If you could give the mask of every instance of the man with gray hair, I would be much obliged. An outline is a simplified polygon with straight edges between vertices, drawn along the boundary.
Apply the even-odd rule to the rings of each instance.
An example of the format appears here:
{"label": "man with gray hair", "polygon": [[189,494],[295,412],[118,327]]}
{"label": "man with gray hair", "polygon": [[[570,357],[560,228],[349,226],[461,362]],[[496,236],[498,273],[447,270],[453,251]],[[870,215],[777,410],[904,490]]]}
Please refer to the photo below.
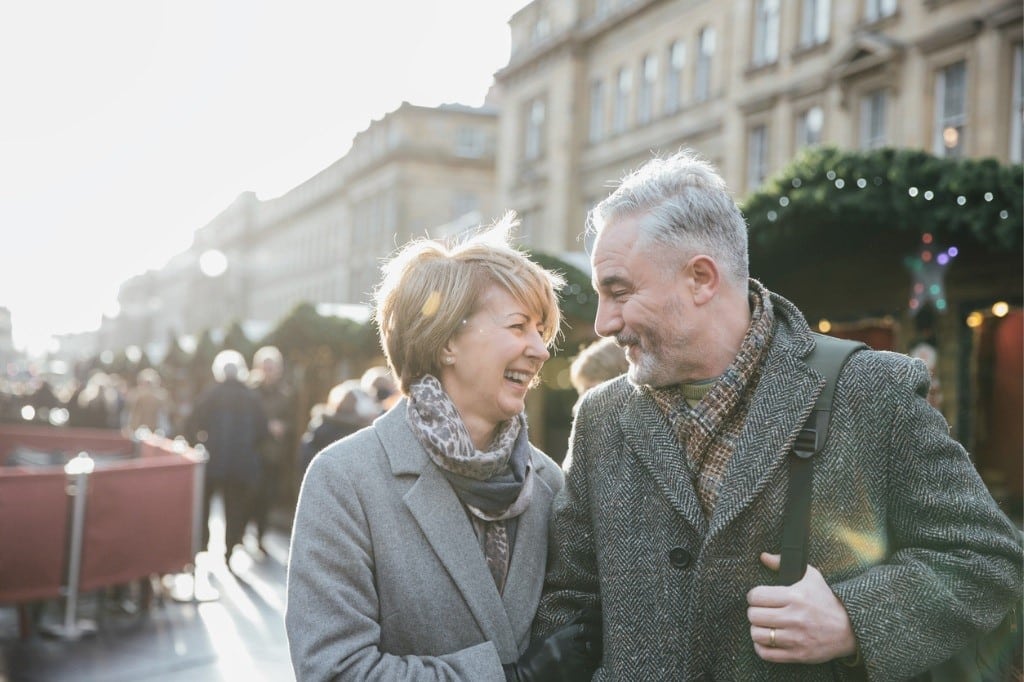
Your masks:
{"label": "man with gray hair", "polygon": [[962,446],[952,439],[943,416],[926,402],[929,376],[923,363],[901,354],[863,350],[853,353],[837,381],[827,442],[814,459],[808,561],[803,577],[791,585],[778,584],[779,554],[788,486],[787,457],[826,380],[804,362],[816,340],[797,307],[748,276],[746,222],[714,168],[689,152],[648,161],[591,212],[593,282],[599,298],[595,330],[616,340],[629,360],[628,374],[589,391],[579,407],[570,441],[572,465],[552,516],[552,553],[534,636],[544,636],[589,607],[603,609],[604,656],[594,680],[762,680],[907,679],[950,657],[971,638],[996,626],[1021,595],[1022,554],[1017,530],[992,499]]}
{"label": "man with gray hair", "polygon": [[222,496],[225,518],[224,559],[230,569],[229,560],[235,545],[242,544],[252,497],[262,481],[263,471],[260,447],[268,437],[268,423],[257,393],[245,384],[249,370],[244,357],[237,350],[226,349],[216,354],[211,367],[215,383],[207,387],[198,397],[185,432],[190,442],[203,444],[210,455],[205,471],[203,545],[205,549],[209,541],[209,520],[212,497],[218,493]]}
{"label": "man with gray hair", "polygon": [[263,471],[262,482],[252,499],[252,518],[256,526],[257,545],[261,551],[266,552],[264,542],[270,527],[271,514],[279,500],[282,488],[281,483],[294,467],[297,441],[297,395],[285,373],[285,364],[283,354],[276,346],[268,345],[258,348],[253,357],[253,370],[250,374],[249,382],[259,397],[268,422],[268,437],[264,440],[261,450]]}

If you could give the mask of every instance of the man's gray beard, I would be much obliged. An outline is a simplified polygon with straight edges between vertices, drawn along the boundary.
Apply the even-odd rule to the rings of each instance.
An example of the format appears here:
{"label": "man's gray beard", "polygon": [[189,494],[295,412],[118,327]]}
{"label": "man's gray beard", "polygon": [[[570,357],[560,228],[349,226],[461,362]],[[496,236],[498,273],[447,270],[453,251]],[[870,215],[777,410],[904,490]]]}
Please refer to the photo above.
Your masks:
{"label": "man's gray beard", "polygon": [[627,372],[627,377],[632,384],[638,386],[646,386],[655,388],[669,384],[663,380],[663,373],[659,371],[656,361],[648,354],[641,351],[638,363],[630,362]]}

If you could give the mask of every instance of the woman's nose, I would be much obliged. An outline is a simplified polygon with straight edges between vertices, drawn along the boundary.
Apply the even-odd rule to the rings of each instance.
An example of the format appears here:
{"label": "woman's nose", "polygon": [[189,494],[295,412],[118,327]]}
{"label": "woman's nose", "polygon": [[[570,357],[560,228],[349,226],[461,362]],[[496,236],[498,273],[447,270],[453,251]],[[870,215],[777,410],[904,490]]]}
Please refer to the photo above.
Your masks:
{"label": "woman's nose", "polygon": [[550,353],[544,340],[539,331],[533,334],[527,347],[527,351],[530,357],[538,359],[543,362],[550,358]]}

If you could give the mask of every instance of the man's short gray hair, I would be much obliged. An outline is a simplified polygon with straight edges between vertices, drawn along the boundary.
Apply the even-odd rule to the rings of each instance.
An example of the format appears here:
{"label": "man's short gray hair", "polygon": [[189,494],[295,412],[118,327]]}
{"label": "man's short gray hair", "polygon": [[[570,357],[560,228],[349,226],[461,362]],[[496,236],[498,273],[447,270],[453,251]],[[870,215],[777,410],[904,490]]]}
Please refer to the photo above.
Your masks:
{"label": "man's short gray hair", "polygon": [[698,254],[710,255],[720,266],[726,278],[738,286],[746,286],[749,270],[747,227],[744,218],[721,177],[713,166],[690,150],[682,150],[669,157],[655,157],[625,176],[613,192],[592,209],[588,217],[587,233],[597,235],[607,224],[629,217],[640,217],[640,239],[665,246],[686,259]]}

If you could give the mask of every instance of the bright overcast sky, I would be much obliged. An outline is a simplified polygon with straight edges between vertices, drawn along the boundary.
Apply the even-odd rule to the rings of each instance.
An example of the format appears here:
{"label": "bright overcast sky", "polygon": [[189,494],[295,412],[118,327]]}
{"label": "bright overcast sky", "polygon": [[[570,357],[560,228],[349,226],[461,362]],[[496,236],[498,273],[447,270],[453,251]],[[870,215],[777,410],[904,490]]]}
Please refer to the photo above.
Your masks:
{"label": "bright overcast sky", "polygon": [[426,107],[451,102],[480,106],[495,72],[508,62],[510,17],[529,0],[146,0],[43,0],[5,3],[0,8],[0,234],[4,235],[0,270],[0,305],[11,309],[16,346],[39,352],[50,334],[97,329],[104,311],[111,310],[120,282],[163,264],[190,245],[192,234],[247,189],[266,199],[283,194],[345,154],[354,135],[406,100]]}

